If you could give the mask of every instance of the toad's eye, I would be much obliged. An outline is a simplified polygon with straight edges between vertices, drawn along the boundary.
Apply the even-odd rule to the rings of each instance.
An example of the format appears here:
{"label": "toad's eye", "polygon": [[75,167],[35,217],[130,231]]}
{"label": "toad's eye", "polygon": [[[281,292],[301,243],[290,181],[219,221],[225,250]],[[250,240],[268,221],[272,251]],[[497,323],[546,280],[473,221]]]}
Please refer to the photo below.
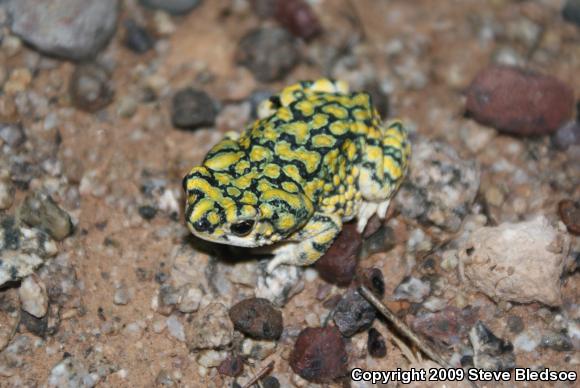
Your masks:
{"label": "toad's eye", "polygon": [[248,235],[251,231],[254,225],[254,220],[244,220],[237,223],[231,225],[230,229],[232,233],[238,236],[242,237]]}
{"label": "toad's eye", "polygon": [[204,232],[208,230],[209,229],[211,225],[209,221],[206,219],[204,218],[192,224],[197,231],[202,232]]}

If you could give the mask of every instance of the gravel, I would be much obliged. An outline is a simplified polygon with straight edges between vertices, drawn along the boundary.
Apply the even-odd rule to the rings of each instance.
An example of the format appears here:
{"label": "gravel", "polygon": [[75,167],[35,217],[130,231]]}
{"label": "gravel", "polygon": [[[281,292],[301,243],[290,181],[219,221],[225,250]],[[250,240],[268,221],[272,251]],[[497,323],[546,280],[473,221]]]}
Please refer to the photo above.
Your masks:
{"label": "gravel", "polygon": [[503,371],[515,368],[515,356],[513,352],[513,346],[510,342],[497,337],[479,320],[471,330],[469,335],[471,343],[473,347],[474,353],[473,359],[474,367],[492,371],[499,370]]}
{"label": "gravel", "polygon": [[279,338],[282,333],[283,327],[283,320],[281,312],[275,308],[269,300],[260,298],[251,298],[243,300],[231,307],[229,314],[230,318],[234,325],[235,329],[253,338],[260,339],[274,340]]}
{"label": "gravel", "polygon": [[69,92],[73,105],[78,108],[90,112],[95,112],[109,105],[113,101],[114,92],[110,76],[109,71],[99,65],[90,63],[78,65],[72,75],[69,86]]}
{"label": "gravel", "polygon": [[338,329],[344,337],[350,337],[357,333],[370,327],[376,316],[376,311],[370,303],[355,290],[349,290],[343,297],[335,308],[334,310],[333,319]]}
{"label": "gravel", "polygon": [[26,197],[21,205],[18,209],[17,214],[18,219],[31,226],[36,227],[47,232],[53,238],[59,242],[69,236],[73,231],[73,226],[72,221],[68,213],[58,206],[50,196],[44,193],[38,192],[34,192]]}
{"label": "gravel", "polygon": [[233,325],[229,318],[227,309],[222,303],[212,303],[202,309],[200,309],[190,322],[188,322],[185,328],[185,335],[187,344],[190,350],[211,349],[215,349],[222,348],[228,345],[232,342],[234,329]]}
{"label": "gravel", "polygon": [[315,266],[321,278],[330,283],[342,286],[349,286],[356,273],[356,269],[358,262],[358,255],[361,249],[362,243],[361,235],[357,232],[355,223],[349,223],[344,225],[342,230],[335,241],[322,257],[316,261]]}
{"label": "gravel", "polygon": [[172,106],[171,117],[173,125],[179,128],[194,129],[206,126],[212,126],[216,118],[217,110],[214,102],[208,94],[204,91],[191,88],[186,88],[178,91],[174,96],[172,100]]}
{"label": "gravel", "polygon": [[187,13],[202,3],[202,0],[139,0],[140,4],[152,8],[161,10],[177,15],[183,14]]}

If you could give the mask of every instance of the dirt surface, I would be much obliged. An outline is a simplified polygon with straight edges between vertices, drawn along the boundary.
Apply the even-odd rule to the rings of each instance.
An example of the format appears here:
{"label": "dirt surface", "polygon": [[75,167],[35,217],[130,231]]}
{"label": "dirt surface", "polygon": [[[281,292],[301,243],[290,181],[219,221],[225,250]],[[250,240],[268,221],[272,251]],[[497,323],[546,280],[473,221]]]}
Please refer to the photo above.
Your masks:
{"label": "dirt surface", "polygon": [[[181,181],[186,172],[201,161],[208,149],[228,130],[238,130],[249,121],[249,97],[254,90],[276,90],[298,80],[330,76],[349,80],[354,90],[376,85],[389,95],[389,116],[402,118],[412,130],[412,139],[437,140],[452,147],[461,159],[475,161],[481,172],[478,194],[459,231],[433,232],[429,226],[400,214],[397,208],[388,224],[393,230],[394,248],[360,259],[359,268],[379,267],[385,277],[385,303],[410,323],[422,304],[394,299],[395,288],[408,276],[436,276],[435,296],[460,309],[476,305],[478,318],[497,336],[514,342],[518,334],[509,328],[508,317],[519,317],[529,332],[567,331],[573,348],[563,351],[538,346],[527,352],[515,347],[517,366],[580,371],[579,338],[564,322],[580,323],[578,272],[562,274],[562,305],[551,309],[539,303],[521,304],[493,300],[465,285],[457,269],[444,270],[441,263],[451,241],[465,232],[465,224],[495,225],[525,220],[541,214],[557,225],[559,200],[580,200],[579,153],[576,146],[563,151],[554,148],[549,136],[521,137],[506,135],[465,118],[464,91],[481,68],[504,59],[558,78],[577,92],[580,88],[580,28],[561,19],[562,1],[328,1],[311,1],[324,33],[308,42],[299,41],[300,63],[279,81],[263,84],[234,60],[238,41],[247,31],[262,25],[277,25],[273,19],[260,19],[246,1],[207,0],[186,15],[167,17],[128,1],[122,5],[117,33],[97,59],[110,69],[114,98],[108,106],[91,114],[75,108],[68,87],[75,63],[43,56],[24,44],[11,53],[5,42],[0,52],[0,67],[10,75],[15,69],[33,67],[32,78],[22,91],[0,95],[3,122],[21,122],[27,137],[25,147],[0,155],[15,177],[13,155],[23,155],[35,170],[26,185],[16,185],[14,204],[3,212],[11,215],[29,192],[44,190],[72,217],[75,232],[60,243],[58,256],[46,262],[61,269],[41,277],[61,276],[69,282],[58,305],[59,324],[53,333],[36,336],[21,323],[12,341],[27,342],[12,364],[6,360],[0,376],[0,386],[46,386],[54,367],[66,357],[79,361],[90,372],[99,374],[97,387],[230,386],[234,379],[198,365],[196,352],[169,332],[165,322],[171,317],[186,325],[196,313],[183,313],[174,309],[163,315],[156,305],[160,287],[171,282],[175,250],[184,245],[197,249],[183,223]],[[264,360],[249,359],[238,381],[242,385],[271,360],[276,361],[272,373],[283,385],[311,386],[292,371],[287,362],[300,329],[324,322],[330,311],[322,302],[346,291],[323,281],[312,268],[307,270],[302,291],[281,308],[285,331],[272,355]],[[219,113],[215,126],[191,130],[175,129],[171,121],[171,100],[177,89],[190,86],[206,91],[217,103]],[[365,330],[346,340],[350,367],[387,370],[406,369],[412,364],[389,338],[397,334],[377,319],[372,325],[387,338],[387,357],[374,359],[367,355]],[[125,48],[123,19],[137,19],[156,37],[156,48],[139,55]],[[212,297],[229,307],[244,297],[253,295],[253,288],[232,282],[228,294],[207,294],[202,305]],[[465,332],[457,343],[437,347],[446,357],[461,356],[470,343]],[[572,262],[580,249],[579,237],[566,232],[571,244],[568,260]],[[127,97],[138,104],[132,114],[121,114],[121,104]],[[153,219],[145,220],[138,211],[144,204],[158,209]],[[174,27],[171,33],[159,33],[161,16]],[[130,296],[124,304],[113,303],[119,288]],[[147,193],[144,188],[159,181],[160,192]],[[199,266],[211,260],[206,253],[198,253]],[[419,229],[422,233],[416,246],[408,244]],[[143,91],[153,92],[153,99],[139,98]],[[426,264],[430,258],[437,264],[431,273]],[[56,117],[56,125],[46,125],[47,118]]]}

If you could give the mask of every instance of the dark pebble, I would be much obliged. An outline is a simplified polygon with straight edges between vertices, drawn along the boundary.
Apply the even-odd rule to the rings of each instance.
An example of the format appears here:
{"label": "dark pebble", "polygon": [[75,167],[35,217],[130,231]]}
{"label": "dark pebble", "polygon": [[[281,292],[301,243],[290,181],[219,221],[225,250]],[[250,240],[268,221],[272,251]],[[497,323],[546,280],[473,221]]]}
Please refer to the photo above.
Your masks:
{"label": "dark pebble", "polygon": [[24,326],[28,331],[37,336],[42,338],[46,338],[48,329],[48,314],[41,318],[38,318],[30,314],[23,310],[21,310],[20,320],[20,324]]}
{"label": "dark pebble", "polygon": [[4,143],[13,148],[16,148],[22,145],[26,140],[26,136],[22,125],[18,124],[4,123],[0,123],[0,138]]}
{"label": "dark pebble", "polygon": [[573,344],[571,340],[567,335],[561,333],[557,333],[553,332],[555,333],[550,333],[543,336],[541,340],[541,346],[545,348],[549,348],[558,351],[569,351],[573,349]]}
{"label": "dark pebble", "polygon": [[243,371],[243,360],[241,356],[237,355],[235,356],[229,356],[219,365],[218,370],[219,373],[226,376],[235,377],[239,376]]}
{"label": "dark pebble", "polygon": [[565,5],[562,11],[562,15],[565,20],[580,26],[580,0],[568,0]]}
{"label": "dark pebble", "polygon": [[140,54],[144,53],[150,50],[154,45],[154,40],[150,33],[143,27],[139,25],[133,20],[129,19],[130,20],[126,20],[124,24],[126,29],[125,34],[124,45],[132,51]]}
{"label": "dark pebble", "polygon": [[27,195],[17,212],[18,218],[30,226],[38,227],[46,232],[53,238],[59,242],[68,236],[73,232],[73,225],[70,217],[68,213],[59,207],[49,195],[38,192]]}
{"label": "dark pebble", "polygon": [[580,235],[580,203],[572,200],[567,199],[559,202],[558,207],[559,213],[563,223],[564,223],[569,231],[574,234]]}
{"label": "dark pebble", "polygon": [[277,1],[269,0],[250,0],[250,3],[254,12],[258,17],[263,18],[268,18],[273,17],[276,10]]}
{"label": "dark pebble", "polygon": [[321,25],[317,16],[308,3],[303,0],[276,0],[275,17],[277,21],[295,36],[308,40],[316,36],[322,32]]}
{"label": "dark pebble", "polygon": [[368,301],[355,290],[349,289],[343,297],[334,310],[333,319],[339,331],[346,337],[350,337],[358,332],[369,328],[376,316],[376,310]]}
{"label": "dark pebble", "polygon": [[471,330],[469,335],[474,351],[474,367],[492,371],[504,371],[513,369],[515,366],[515,356],[513,352],[513,346],[509,341],[498,338],[479,320]]}
{"label": "dark pebble", "polygon": [[356,223],[348,223],[343,226],[342,230],[332,245],[320,259],[315,263],[315,267],[322,278],[327,282],[341,286],[348,286],[356,274],[356,269],[358,261],[358,254],[361,248],[362,242],[361,236],[356,232]]}
{"label": "dark pebble", "polygon": [[283,29],[279,28],[260,28],[251,31],[243,37],[239,43],[236,53],[236,62],[241,65],[247,67],[257,80],[261,82],[269,82],[279,80],[288,74],[298,62],[298,52],[294,37]]}
{"label": "dark pebble", "polygon": [[580,145],[580,122],[576,121],[570,121],[561,127],[560,127],[552,137],[552,144],[557,148],[561,150],[565,150],[574,145]]}
{"label": "dark pebble", "polygon": [[175,127],[193,129],[205,126],[210,126],[214,124],[217,112],[214,102],[208,94],[203,91],[190,88],[186,88],[178,91],[174,96],[172,100],[172,122]]}
{"label": "dark pebble", "polygon": [[385,287],[384,278],[382,273],[380,269],[374,267],[363,270],[360,276],[360,283],[368,288],[377,296],[381,298],[384,296],[385,291]]}
{"label": "dark pebble", "polygon": [[478,309],[468,308],[461,310],[455,307],[447,307],[440,311],[432,313],[426,313],[415,318],[411,321],[411,326],[414,331],[432,339],[437,342],[447,345],[457,344],[467,337],[468,331],[478,319]]}
{"label": "dark pebble", "polygon": [[155,207],[148,205],[143,205],[138,208],[139,215],[144,219],[147,220],[151,220],[155,217],[157,213],[157,209]]}
{"label": "dark pebble", "polygon": [[323,328],[307,328],[301,331],[297,339],[293,350],[290,356],[290,365],[293,371],[303,378],[309,381],[319,383],[327,383],[339,377],[344,376],[348,373],[348,356],[345,349],[345,345],[338,329],[332,326],[328,326]]}
{"label": "dark pebble", "polygon": [[250,298],[241,301],[232,307],[229,312],[230,318],[234,325],[235,329],[251,337],[258,339],[274,340],[279,338],[283,330],[283,320],[281,312],[275,308],[269,300],[261,298]]}
{"label": "dark pebble", "polygon": [[280,388],[281,386],[279,381],[276,377],[272,376],[267,376],[262,380],[262,384],[263,388]]}
{"label": "dark pebble", "polygon": [[510,332],[514,334],[518,334],[522,332],[525,326],[522,318],[518,316],[515,315],[511,315],[507,317],[507,325]]}
{"label": "dark pebble", "polygon": [[485,69],[478,74],[467,90],[467,96],[466,109],[476,121],[508,133],[520,135],[543,135],[553,133],[564,123],[572,118],[574,109],[574,94],[570,87],[554,77],[510,66],[492,66]]}
{"label": "dark pebble", "polygon": [[375,358],[381,358],[385,357],[387,353],[387,349],[385,341],[381,333],[374,328],[370,328],[368,332],[367,348],[370,355]]}
{"label": "dark pebble", "polygon": [[175,15],[184,14],[190,11],[201,3],[201,0],[139,0],[140,4],[150,8],[163,10],[170,13]]}
{"label": "dark pebble", "polygon": [[77,66],[72,76],[69,87],[69,91],[73,105],[78,108],[90,112],[94,112],[99,110],[110,104],[114,96],[114,92],[112,87],[109,73],[101,66],[94,64],[86,64]]}

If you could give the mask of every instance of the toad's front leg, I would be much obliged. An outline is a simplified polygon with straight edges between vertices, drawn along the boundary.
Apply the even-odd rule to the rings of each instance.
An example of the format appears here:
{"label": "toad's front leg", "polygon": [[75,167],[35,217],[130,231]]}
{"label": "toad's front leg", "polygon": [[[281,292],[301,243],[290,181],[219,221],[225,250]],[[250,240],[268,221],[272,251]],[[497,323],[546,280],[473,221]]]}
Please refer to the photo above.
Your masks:
{"label": "toad's front leg", "polygon": [[288,240],[279,244],[270,252],[274,254],[273,259],[268,263],[267,270],[270,274],[278,265],[286,264],[302,266],[306,266],[314,263],[325,253],[332,244],[340,232],[342,227],[342,221],[340,216],[316,212],[304,226],[304,227],[290,236]]}

